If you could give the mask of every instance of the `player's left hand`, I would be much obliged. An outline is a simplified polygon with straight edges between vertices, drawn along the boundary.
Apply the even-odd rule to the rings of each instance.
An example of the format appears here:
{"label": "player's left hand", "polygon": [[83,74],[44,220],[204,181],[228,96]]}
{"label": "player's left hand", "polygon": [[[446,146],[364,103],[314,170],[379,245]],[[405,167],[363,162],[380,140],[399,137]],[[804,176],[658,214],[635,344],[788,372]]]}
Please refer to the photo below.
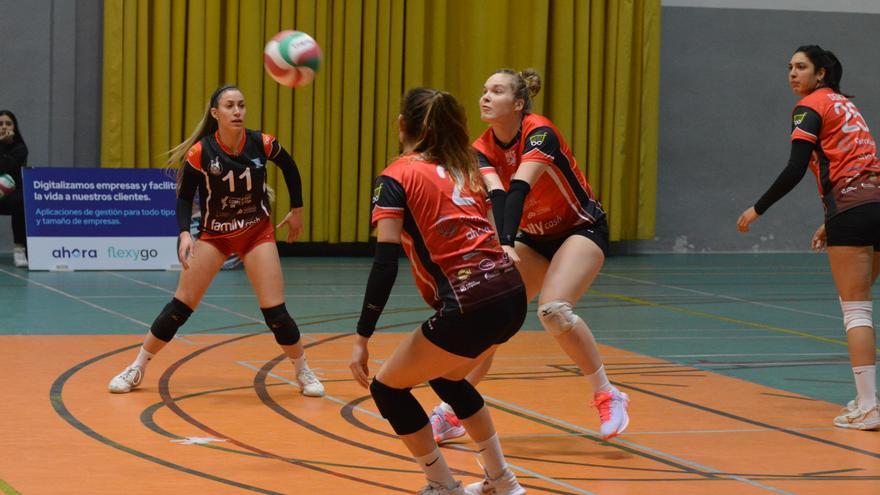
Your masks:
{"label": "player's left hand", "polygon": [[367,345],[368,339],[360,335],[356,335],[356,340],[353,346],[350,367],[353,377],[358,384],[365,388],[369,388],[369,366],[368,368],[369,353]]}
{"label": "player's left hand", "polygon": [[818,227],[813,236],[811,241],[811,245],[812,249],[816,252],[820,252],[824,251],[827,246],[827,237],[824,223]]}
{"label": "player's left hand", "polygon": [[749,232],[749,227],[751,223],[758,219],[760,215],[755,210],[754,206],[753,206],[742,212],[737,221],[737,229],[741,232]]}
{"label": "player's left hand", "polygon": [[292,208],[280,223],[276,226],[276,230],[279,229],[286,224],[289,228],[286,242],[291,243],[298,239],[303,230],[303,207],[298,208]]}

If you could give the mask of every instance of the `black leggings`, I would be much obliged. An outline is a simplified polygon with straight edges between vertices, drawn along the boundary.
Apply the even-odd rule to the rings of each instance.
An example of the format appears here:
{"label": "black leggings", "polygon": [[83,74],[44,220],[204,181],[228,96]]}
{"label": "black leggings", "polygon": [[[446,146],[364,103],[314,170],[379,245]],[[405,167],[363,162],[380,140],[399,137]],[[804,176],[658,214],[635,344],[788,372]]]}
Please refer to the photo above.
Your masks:
{"label": "black leggings", "polygon": [[23,194],[20,189],[16,190],[0,199],[0,215],[10,215],[12,222],[13,240],[16,245],[26,245],[26,237]]}

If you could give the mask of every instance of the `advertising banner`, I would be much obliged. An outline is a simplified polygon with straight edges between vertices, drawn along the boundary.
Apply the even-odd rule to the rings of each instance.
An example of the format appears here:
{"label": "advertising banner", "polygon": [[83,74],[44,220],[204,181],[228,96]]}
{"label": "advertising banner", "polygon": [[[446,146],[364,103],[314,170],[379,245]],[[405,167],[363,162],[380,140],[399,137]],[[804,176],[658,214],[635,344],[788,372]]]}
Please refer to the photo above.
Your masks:
{"label": "advertising banner", "polygon": [[23,168],[23,179],[29,266],[31,270],[119,270],[178,269],[179,265],[176,252],[177,228],[174,209],[176,181],[165,169],[56,168]]}

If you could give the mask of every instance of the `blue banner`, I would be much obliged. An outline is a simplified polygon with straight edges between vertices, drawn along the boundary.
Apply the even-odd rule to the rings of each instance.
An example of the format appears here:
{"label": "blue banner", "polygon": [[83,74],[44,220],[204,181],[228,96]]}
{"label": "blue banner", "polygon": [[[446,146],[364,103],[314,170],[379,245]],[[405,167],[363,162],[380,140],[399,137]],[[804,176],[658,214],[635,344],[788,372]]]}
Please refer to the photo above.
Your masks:
{"label": "blue banner", "polygon": [[58,168],[24,168],[24,190],[26,209],[26,227],[28,237],[176,237],[178,233],[175,216],[176,182],[165,169]]}

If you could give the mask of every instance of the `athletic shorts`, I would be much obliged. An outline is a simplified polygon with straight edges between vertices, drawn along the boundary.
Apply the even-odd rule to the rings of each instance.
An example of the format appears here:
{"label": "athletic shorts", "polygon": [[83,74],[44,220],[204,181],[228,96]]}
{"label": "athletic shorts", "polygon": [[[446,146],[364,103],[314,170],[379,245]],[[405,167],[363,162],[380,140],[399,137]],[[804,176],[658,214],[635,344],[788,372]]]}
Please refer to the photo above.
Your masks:
{"label": "athletic shorts", "polygon": [[880,251],[880,203],[875,202],[861,205],[844,211],[825,221],[827,241],[827,246],[873,246],[874,251]]}
{"label": "athletic shorts", "polygon": [[274,233],[274,226],[267,216],[258,223],[251,226],[232,233],[219,235],[204,232],[199,236],[199,240],[210,243],[227,257],[235,253],[243,257],[251,250],[262,243],[275,242]]}
{"label": "athletic shorts", "polygon": [[522,286],[513,292],[486,305],[481,306],[464,313],[436,313],[421,325],[421,329],[426,338],[431,342],[447,352],[471,358],[475,358],[494,345],[506,342],[522,327],[527,311],[526,289]]}
{"label": "athletic shorts", "polygon": [[573,230],[559,236],[549,237],[536,236],[520,231],[515,240],[522,243],[536,251],[550,261],[566,240],[573,235],[579,235],[587,238],[594,242],[602,251],[606,257],[608,253],[609,239],[609,233],[607,223],[604,216],[594,223],[589,225],[580,226]]}

